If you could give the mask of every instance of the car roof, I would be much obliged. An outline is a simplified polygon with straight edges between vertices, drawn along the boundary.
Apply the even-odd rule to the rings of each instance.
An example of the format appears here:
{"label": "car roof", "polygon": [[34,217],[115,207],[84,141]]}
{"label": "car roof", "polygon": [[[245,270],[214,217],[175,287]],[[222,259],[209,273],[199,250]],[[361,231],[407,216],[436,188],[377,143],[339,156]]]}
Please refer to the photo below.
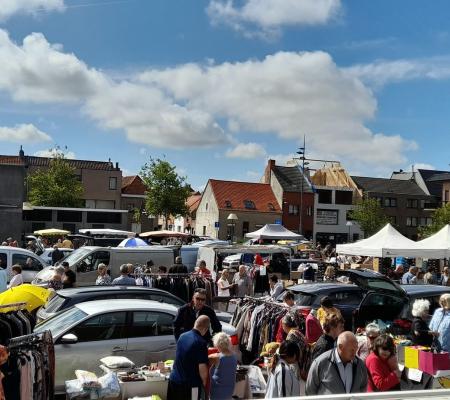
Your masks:
{"label": "car roof", "polygon": [[172,314],[176,314],[178,309],[175,306],[150,300],[122,299],[114,299],[112,300],[99,300],[80,303],[74,306],[81,310],[89,315],[100,314],[105,312],[122,311],[143,310],[168,312]]}
{"label": "car roof", "polygon": [[84,286],[73,288],[62,289],[58,291],[58,294],[63,297],[75,297],[79,295],[95,293],[121,292],[140,292],[144,293],[146,292],[159,293],[170,294],[175,297],[172,293],[159,289],[155,288],[151,288],[139,286],[123,286],[113,285],[111,286]]}
{"label": "car roof", "polygon": [[325,291],[340,289],[361,290],[357,286],[353,284],[339,283],[316,283],[314,284],[300,284],[287,287],[286,286],[286,290],[291,290],[297,292],[311,293],[311,294],[315,293],[319,293]]}
{"label": "car roof", "polygon": [[400,285],[405,290],[408,295],[418,296],[423,295],[437,295],[445,293],[450,293],[450,287],[446,286],[437,285],[423,284],[415,285]]}

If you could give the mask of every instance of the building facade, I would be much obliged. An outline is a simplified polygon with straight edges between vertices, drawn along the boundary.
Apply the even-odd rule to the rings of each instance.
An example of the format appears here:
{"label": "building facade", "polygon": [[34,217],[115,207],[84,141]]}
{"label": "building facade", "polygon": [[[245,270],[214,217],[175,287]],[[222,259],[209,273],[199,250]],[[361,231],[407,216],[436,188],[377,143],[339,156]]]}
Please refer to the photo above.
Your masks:
{"label": "building facade", "polygon": [[[256,230],[267,224],[281,223],[282,215],[281,209],[269,184],[228,181],[210,179],[203,193],[196,212],[196,234],[202,236],[209,236],[223,240],[233,237],[236,241],[245,239],[245,234]],[[229,219],[230,215],[234,215],[237,219]]]}

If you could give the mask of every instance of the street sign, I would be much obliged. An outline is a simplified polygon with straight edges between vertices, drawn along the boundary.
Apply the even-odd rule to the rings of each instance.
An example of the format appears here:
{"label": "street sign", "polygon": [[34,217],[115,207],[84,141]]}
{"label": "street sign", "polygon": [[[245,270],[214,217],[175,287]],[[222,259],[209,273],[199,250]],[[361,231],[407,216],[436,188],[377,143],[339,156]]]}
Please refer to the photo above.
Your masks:
{"label": "street sign", "polygon": [[275,219],[275,224],[282,225],[282,220],[277,219],[276,221]]}
{"label": "street sign", "polygon": [[219,221],[216,221],[214,225],[215,229],[219,229],[220,228],[220,224]]}

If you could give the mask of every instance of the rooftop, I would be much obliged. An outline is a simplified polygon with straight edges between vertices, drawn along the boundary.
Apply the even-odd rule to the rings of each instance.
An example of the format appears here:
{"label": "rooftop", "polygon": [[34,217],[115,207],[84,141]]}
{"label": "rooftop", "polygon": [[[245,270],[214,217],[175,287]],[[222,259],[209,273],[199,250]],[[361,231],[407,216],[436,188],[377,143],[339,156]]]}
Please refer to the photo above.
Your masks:
{"label": "rooftop", "polygon": [[132,175],[134,176],[126,176],[122,178],[122,194],[139,195],[145,195],[147,189],[141,177],[137,175]]}
{"label": "rooftop", "polygon": [[284,191],[301,193],[302,189],[302,181],[303,183],[303,193],[313,193],[313,190],[309,182],[302,173],[299,167],[293,166],[294,167],[279,166],[275,165],[272,170],[275,176],[279,182],[282,187]]}
{"label": "rooftop", "polygon": [[210,179],[209,181],[219,209],[237,210],[242,211],[269,212],[276,212],[280,213],[281,209],[269,184],[244,182],[228,181]]}
{"label": "rooftop", "polygon": [[399,194],[419,196],[427,196],[425,192],[417,185],[415,181],[411,180],[404,180],[383,178],[361,177],[356,176],[352,176],[353,181],[356,183],[359,188],[366,192],[385,193]]}

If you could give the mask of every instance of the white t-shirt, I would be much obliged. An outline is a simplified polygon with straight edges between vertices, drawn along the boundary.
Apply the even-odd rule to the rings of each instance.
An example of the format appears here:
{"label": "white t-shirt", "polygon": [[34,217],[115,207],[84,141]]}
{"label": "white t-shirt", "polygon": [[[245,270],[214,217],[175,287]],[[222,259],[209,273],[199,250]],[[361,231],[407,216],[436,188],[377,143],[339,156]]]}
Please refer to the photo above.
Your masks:
{"label": "white t-shirt", "polygon": [[23,284],[23,279],[21,274],[15,274],[11,279],[8,287],[10,288],[13,287],[18,286],[22,284]]}
{"label": "white t-shirt", "polygon": [[229,282],[226,280],[222,278],[220,278],[217,283],[218,289],[218,297],[229,297],[230,295],[230,290],[227,288],[228,289],[224,289],[222,288],[227,287],[229,286]]}

